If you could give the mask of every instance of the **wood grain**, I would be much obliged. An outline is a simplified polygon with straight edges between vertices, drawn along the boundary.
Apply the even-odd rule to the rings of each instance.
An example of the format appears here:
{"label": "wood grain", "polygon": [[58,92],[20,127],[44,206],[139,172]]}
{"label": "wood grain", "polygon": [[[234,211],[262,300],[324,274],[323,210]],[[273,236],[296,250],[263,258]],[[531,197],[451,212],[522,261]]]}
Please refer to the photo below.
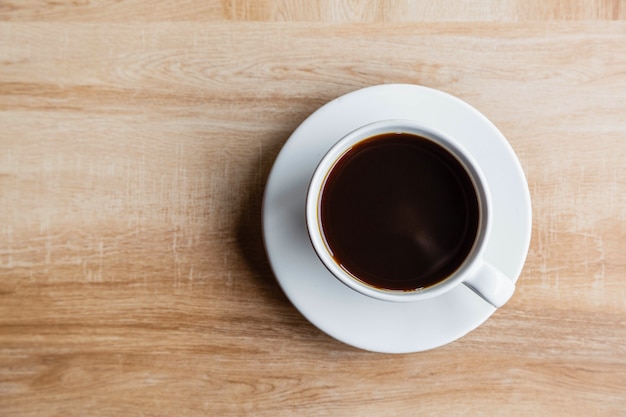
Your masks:
{"label": "wood grain", "polygon": [[[626,25],[621,2],[503,2],[492,8],[468,1],[419,16],[430,24],[396,23],[371,3],[345,3],[322,10],[321,3],[264,2],[148,3],[137,1],[68,3],[1,2],[0,47],[0,416],[152,415],[279,416],[465,415],[524,416],[626,416],[626,170],[626,53]],[[514,299],[478,329],[455,343],[428,352],[404,355],[373,354],[345,346],[317,330],[292,307],[274,280],[262,247],[259,212],[265,179],[282,144],[305,117],[325,102],[359,87],[392,82],[414,83],[442,89],[463,98],[484,112],[505,134],[519,156],[529,181],[534,215],[531,250]]]}
{"label": "wood grain", "polygon": [[500,0],[496,2],[487,2],[480,0],[442,0],[435,2],[404,0],[381,1],[377,0],[354,1],[316,0],[181,0],[174,2],[163,0],[148,2],[143,0],[61,1],[33,0],[5,0],[0,5],[0,20],[24,21],[107,22],[153,21],[291,21],[337,23],[429,22],[438,21],[481,21],[508,22],[529,21],[626,20],[626,0]]}

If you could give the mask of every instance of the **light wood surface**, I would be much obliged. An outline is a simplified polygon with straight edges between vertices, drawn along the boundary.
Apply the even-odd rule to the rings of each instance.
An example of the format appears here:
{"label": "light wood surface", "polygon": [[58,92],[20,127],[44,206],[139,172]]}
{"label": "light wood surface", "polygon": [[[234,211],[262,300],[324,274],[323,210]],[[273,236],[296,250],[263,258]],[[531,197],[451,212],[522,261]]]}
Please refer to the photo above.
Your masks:
{"label": "light wood surface", "polygon": [[[626,27],[625,1],[501,1],[383,2],[190,1],[54,2],[0,1],[0,416],[352,416],[626,416]],[[451,92],[483,111],[509,138],[527,174],[533,205],[533,236],[528,259],[514,298],[478,329],[456,342],[432,351],[401,356],[364,352],[335,341],[307,322],[284,297],[268,266],[261,241],[260,204],[267,174],[284,141],[303,119],[326,101],[364,86],[393,82],[421,84]]]}

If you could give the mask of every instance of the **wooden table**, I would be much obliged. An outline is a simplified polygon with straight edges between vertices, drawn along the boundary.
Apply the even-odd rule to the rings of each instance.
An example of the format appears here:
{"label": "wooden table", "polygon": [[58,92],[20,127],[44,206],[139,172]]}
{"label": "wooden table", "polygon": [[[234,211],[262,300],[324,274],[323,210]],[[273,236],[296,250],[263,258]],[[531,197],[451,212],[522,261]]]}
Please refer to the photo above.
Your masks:
{"label": "wooden table", "polygon": [[[319,0],[299,3],[266,0],[49,2],[7,0],[0,3],[0,416],[405,416],[409,415],[476,416],[626,416],[626,1],[447,1],[418,3],[407,0],[386,3]],[[260,204],[266,178],[276,155],[295,127],[319,106],[340,95],[369,85],[398,82],[425,85],[455,94],[481,110],[503,131],[519,156],[528,178],[533,204],[533,235],[529,255],[514,298],[478,329],[458,341],[432,351],[401,355],[384,355],[358,350],[331,339],[304,319],[282,293],[269,268],[261,241]]]}

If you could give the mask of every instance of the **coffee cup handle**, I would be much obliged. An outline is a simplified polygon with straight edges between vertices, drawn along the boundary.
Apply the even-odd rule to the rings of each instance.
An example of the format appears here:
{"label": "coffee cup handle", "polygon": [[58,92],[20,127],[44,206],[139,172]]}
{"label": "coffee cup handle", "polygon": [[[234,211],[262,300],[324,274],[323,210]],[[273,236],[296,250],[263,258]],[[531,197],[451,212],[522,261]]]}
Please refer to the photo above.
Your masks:
{"label": "coffee cup handle", "polygon": [[478,295],[493,306],[498,308],[504,305],[512,296],[515,290],[515,284],[505,275],[500,271],[488,263],[483,262],[463,283]]}

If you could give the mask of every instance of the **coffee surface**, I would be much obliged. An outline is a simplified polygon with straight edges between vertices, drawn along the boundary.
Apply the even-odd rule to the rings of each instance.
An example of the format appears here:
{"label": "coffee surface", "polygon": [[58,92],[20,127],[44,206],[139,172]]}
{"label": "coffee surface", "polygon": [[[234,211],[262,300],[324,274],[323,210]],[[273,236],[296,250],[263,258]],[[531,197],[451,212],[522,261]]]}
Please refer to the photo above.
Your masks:
{"label": "coffee surface", "polygon": [[473,184],[465,169],[447,150],[427,139],[415,135],[402,133],[390,133],[373,137],[361,142],[345,153],[336,163],[325,181],[320,202],[320,212],[322,232],[336,262],[358,279],[377,288],[408,291],[431,286],[447,278],[461,265],[471,250],[477,234],[479,219],[479,204]]}

